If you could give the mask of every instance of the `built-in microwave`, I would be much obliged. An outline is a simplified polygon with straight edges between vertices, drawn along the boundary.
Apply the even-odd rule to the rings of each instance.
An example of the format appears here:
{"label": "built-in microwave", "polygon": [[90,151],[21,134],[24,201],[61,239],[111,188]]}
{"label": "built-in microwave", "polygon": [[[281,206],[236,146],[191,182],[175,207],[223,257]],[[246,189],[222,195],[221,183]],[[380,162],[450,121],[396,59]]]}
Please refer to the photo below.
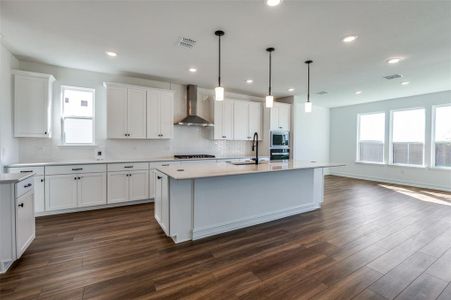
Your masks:
{"label": "built-in microwave", "polygon": [[270,134],[270,147],[271,149],[284,148],[288,148],[289,146],[289,131],[271,131]]}

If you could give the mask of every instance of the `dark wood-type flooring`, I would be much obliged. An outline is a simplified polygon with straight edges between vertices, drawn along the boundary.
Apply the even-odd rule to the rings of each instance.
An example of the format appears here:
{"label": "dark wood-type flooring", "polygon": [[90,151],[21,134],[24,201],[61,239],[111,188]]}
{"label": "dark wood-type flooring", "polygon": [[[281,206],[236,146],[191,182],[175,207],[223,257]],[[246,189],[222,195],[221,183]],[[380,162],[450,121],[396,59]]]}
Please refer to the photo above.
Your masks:
{"label": "dark wood-type flooring", "polygon": [[0,299],[186,299],[446,299],[451,299],[451,194],[434,191],[328,176],[326,180],[325,202],[322,209],[195,242],[176,245],[163,234],[153,217],[153,204],[148,204],[37,218],[37,238],[23,256],[6,275],[0,275]]}

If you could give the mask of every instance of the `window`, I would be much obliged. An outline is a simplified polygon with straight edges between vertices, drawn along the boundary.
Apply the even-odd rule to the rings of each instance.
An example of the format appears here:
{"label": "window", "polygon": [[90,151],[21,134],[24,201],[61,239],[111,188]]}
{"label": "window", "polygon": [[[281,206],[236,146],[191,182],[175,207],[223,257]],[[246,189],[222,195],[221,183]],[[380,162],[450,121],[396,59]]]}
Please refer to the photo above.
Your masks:
{"label": "window", "polygon": [[363,114],[358,116],[358,132],[357,161],[363,162],[384,163],[384,152],[385,130],[385,113],[373,113],[369,114]]}
{"label": "window", "polygon": [[62,136],[63,144],[68,145],[85,145],[94,144],[94,111],[95,89],[62,86]]}
{"label": "window", "polygon": [[451,104],[446,106],[439,106],[434,108],[434,116],[433,118],[434,122],[433,129],[434,127],[433,142],[433,155],[434,159],[433,164],[438,167],[451,167]]}
{"label": "window", "polygon": [[424,164],[425,125],[425,108],[420,108],[418,109],[414,109],[398,111],[392,111],[392,143],[391,147],[392,163],[395,164],[408,165],[423,166]]}

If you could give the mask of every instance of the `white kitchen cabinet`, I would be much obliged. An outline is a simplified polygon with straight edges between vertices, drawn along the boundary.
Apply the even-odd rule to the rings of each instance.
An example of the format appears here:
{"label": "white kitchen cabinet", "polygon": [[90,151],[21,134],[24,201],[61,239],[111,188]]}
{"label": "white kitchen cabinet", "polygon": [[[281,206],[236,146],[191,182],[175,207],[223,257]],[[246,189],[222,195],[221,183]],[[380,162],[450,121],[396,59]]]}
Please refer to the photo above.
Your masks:
{"label": "white kitchen cabinet", "polygon": [[137,170],[133,171],[108,172],[108,203],[116,203],[132,201],[149,199],[149,189],[148,170]]}
{"label": "white kitchen cabinet", "polygon": [[19,173],[34,173],[34,203],[35,213],[41,213],[45,211],[45,184],[44,169],[43,165],[38,167],[13,167],[7,168],[7,172],[16,174]]}
{"label": "white kitchen cabinet", "polygon": [[78,198],[77,196],[78,203],[78,207],[91,206],[98,205],[102,205],[106,204],[106,173],[87,173],[79,176],[78,183]]}
{"label": "white kitchen cabinet", "polygon": [[256,102],[242,101],[234,101],[234,114],[233,118],[234,122],[234,130],[233,128],[234,136],[234,140],[252,140],[254,133],[257,132],[259,136],[259,139],[262,139],[262,133],[261,129],[262,125],[262,108],[261,103]]}
{"label": "white kitchen cabinet", "polygon": [[215,101],[214,106],[214,124],[215,122],[214,131],[214,139],[225,140],[233,140],[234,111],[234,101]]}
{"label": "white kitchen cabinet", "polygon": [[173,137],[173,127],[174,119],[173,121],[174,109],[174,92],[170,90],[152,89],[147,89],[147,138],[152,139],[169,139]]}
{"label": "white kitchen cabinet", "polygon": [[291,116],[291,105],[286,103],[274,102],[273,106],[270,110],[270,130],[290,130]]}
{"label": "white kitchen cabinet", "polygon": [[14,137],[22,137],[47,138],[51,137],[51,122],[52,100],[52,95],[53,83],[55,79],[52,75],[46,74],[14,70]]}
{"label": "white kitchen cabinet", "polygon": [[123,138],[142,139],[146,138],[146,120],[147,92],[145,88],[136,88],[113,84],[105,84],[107,91],[107,128],[108,138],[123,139]]}
{"label": "white kitchen cabinet", "polygon": [[16,232],[16,253],[17,258],[21,257],[22,255],[35,237],[35,225],[34,208],[33,191],[31,190],[16,199],[16,218],[15,222]]}
{"label": "white kitchen cabinet", "polygon": [[45,189],[46,191],[45,196],[45,200],[46,210],[49,211],[66,209],[75,208],[77,207],[77,190],[78,188],[77,175],[71,174],[64,175],[57,175],[47,176],[45,182],[46,184]]}
{"label": "white kitchen cabinet", "polygon": [[184,162],[162,162],[158,163],[150,163],[149,166],[150,170],[149,175],[149,197],[154,199],[156,191],[155,193],[156,188],[155,184],[156,180],[155,169],[159,167],[160,166],[166,166],[183,163]]}
{"label": "white kitchen cabinet", "polygon": [[169,224],[170,220],[169,217],[169,198],[168,181],[168,177],[164,174],[158,171],[155,171],[155,197],[154,214],[155,218],[160,225],[164,232],[168,235],[170,231]]}

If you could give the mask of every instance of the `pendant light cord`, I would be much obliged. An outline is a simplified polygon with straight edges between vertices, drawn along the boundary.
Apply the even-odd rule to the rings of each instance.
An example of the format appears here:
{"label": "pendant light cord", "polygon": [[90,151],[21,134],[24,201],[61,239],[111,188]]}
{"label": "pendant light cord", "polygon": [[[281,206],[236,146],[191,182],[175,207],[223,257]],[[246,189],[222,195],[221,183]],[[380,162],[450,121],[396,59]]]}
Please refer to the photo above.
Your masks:
{"label": "pendant light cord", "polygon": [[221,84],[221,35],[217,36],[219,37],[219,47],[218,52],[219,54],[218,67],[219,72],[218,77],[218,85],[220,88]]}
{"label": "pendant light cord", "polygon": [[308,65],[308,87],[307,98],[307,102],[310,102],[310,62]]}
{"label": "pendant light cord", "polygon": [[272,56],[270,51],[269,53],[269,95],[271,95],[272,90],[271,92],[272,76]]}

